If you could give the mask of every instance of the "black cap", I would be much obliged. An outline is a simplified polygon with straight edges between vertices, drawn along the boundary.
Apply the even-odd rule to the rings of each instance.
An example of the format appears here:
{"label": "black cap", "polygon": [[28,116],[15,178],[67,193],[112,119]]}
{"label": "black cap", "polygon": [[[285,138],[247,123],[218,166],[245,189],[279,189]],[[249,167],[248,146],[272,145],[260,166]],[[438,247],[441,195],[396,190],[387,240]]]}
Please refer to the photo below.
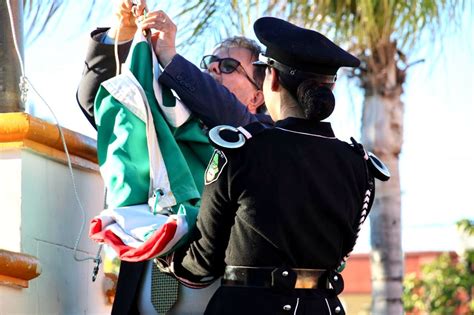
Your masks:
{"label": "black cap", "polygon": [[320,76],[328,82],[334,82],[337,70],[341,67],[358,67],[360,63],[359,59],[344,50],[335,44],[325,36],[315,31],[299,27],[286,21],[272,17],[264,17],[257,20],[254,24],[254,30],[257,37],[262,44],[266,46],[266,51],[264,55],[260,56],[259,60],[253,64],[258,65],[269,65],[274,67],[280,71],[293,75],[297,72],[303,72]]}

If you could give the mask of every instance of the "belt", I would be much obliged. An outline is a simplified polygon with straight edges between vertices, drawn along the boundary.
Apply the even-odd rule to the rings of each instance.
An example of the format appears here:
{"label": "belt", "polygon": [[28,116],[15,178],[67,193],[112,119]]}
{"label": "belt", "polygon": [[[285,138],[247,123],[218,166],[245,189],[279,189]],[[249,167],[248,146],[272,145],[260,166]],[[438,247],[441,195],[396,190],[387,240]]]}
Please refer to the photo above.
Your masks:
{"label": "belt", "polygon": [[281,287],[281,286],[298,289],[314,289],[318,287],[318,281],[321,275],[326,272],[326,270],[320,269],[307,269],[282,267],[278,268],[272,267],[258,267],[236,266],[226,266],[224,275],[221,281],[222,285],[227,286],[241,286],[264,287]]}

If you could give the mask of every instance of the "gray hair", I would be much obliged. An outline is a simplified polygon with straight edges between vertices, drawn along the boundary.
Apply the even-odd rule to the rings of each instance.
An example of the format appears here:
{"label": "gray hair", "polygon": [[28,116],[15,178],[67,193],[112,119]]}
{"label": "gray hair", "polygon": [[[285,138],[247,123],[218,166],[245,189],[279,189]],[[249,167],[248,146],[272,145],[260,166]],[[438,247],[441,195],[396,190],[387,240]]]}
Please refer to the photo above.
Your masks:
{"label": "gray hair", "polygon": [[[248,50],[251,54],[252,61],[258,60],[259,54],[263,52],[260,46],[256,41],[246,37],[242,36],[234,36],[225,39],[215,46],[214,51],[220,49],[239,48],[243,48]],[[263,83],[265,76],[265,67],[254,67],[252,77],[259,88],[262,89]]]}

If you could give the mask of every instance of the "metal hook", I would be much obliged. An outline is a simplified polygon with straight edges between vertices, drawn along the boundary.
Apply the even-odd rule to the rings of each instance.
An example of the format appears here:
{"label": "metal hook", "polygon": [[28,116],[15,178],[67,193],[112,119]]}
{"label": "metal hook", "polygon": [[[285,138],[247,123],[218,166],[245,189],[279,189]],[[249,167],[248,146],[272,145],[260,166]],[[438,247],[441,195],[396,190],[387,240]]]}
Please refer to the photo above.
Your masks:
{"label": "metal hook", "polygon": [[93,269],[92,278],[92,282],[95,282],[96,279],[98,274],[100,263],[101,265],[101,258],[97,259],[95,259],[96,264],[95,265]]}

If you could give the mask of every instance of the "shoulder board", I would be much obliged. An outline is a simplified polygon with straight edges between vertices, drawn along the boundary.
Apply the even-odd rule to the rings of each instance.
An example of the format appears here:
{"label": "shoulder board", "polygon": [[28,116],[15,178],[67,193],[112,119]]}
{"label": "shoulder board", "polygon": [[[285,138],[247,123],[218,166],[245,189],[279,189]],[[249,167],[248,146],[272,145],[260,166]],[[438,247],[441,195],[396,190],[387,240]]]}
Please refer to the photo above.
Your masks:
{"label": "shoulder board", "polygon": [[391,175],[388,168],[376,155],[371,152],[367,152],[362,144],[358,143],[352,136],[351,140],[353,147],[358,153],[362,155],[367,162],[367,165],[370,172],[374,177],[382,181],[388,181]]}
{"label": "shoulder board", "polygon": [[239,148],[243,146],[247,140],[266,129],[266,127],[259,122],[255,122],[244,127],[236,127],[225,125],[220,125],[213,128],[209,131],[209,137],[211,144],[218,148],[225,149],[235,149]]}

